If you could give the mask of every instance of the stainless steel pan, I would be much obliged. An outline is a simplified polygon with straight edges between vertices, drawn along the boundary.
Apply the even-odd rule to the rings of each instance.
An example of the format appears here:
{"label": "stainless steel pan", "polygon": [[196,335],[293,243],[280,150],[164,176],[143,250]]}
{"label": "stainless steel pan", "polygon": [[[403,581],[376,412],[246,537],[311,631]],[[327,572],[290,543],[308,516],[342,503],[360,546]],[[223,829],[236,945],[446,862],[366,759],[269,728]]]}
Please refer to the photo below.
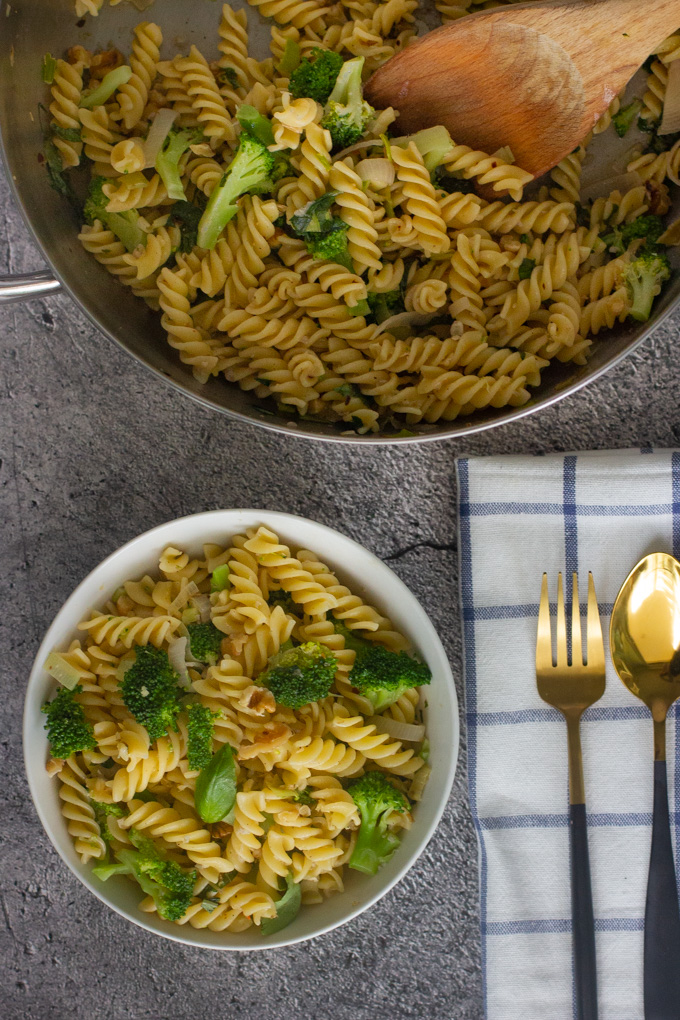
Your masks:
{"label": "stainless steel pan", "polygon": [[[117,45],[126,53],[129,49],[132,27],[143,17],[153,17],[162,25],[166,41],[186,50],[193,40],[210,56],[215,54],[220,5],[209,0],[160,0],[143,16],[129,3],[104,7],[99,17],[76,20],[72,0],[3,0],[0,21],[0,135],[6,168],[16,198],[50,269],[23,277],[0,278],[0,302],[24,300],[64,288],[90,318],[108,336],[157,375],[206,406],[275,431],[338,442],[396,443],[464,436],[516,420],[569,395],[596,378],[640,344],[680,299],[680,279],[676,274],[655,307],[651,322],[641,325],[626,325],[596,341],[590,361],[585,367],[558,367],[549,371],[536,399],[522,408],[483,411],[471,419],[413,427],[416,439],[390,436],[345,436],[337,426],[308,421],[288,421],[274,417],[235,385],[216,379],[201,387],[166,342],[157,317],[123,288],[81,248],[77,238],[78,224],[67,203],[51,190],[39,156],[42,144],[37,105],[45,102],[46,92],[40,76],[41,60],[46,51],[59,55],[78,41],[87,47]],[[248,11],[252,37],[268,38],[268,31],[260,31],[263,20],[253,8]]]}

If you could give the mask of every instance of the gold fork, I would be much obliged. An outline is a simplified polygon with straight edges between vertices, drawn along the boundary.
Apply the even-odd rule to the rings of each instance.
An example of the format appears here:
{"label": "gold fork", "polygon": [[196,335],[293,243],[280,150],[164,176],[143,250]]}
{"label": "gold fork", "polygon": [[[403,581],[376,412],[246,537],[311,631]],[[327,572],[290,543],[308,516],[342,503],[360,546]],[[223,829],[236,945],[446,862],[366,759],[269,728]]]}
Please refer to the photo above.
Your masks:
{"label": "gold fork", "polygon": [[536,650],[536,672],[538,692],[542,699],[562,713],[567,725],[570,799],[569,820],[571,855],[572,927],[578,1020],[597,1020],[597,988],[594,925],[587,834],[587,826],[580,732],[580,720],[584,710],[601,698],[605,688],[605,664],[602,632],[592,573],[589,573],[586,636],[586,660],[584,664],[577,574],[573,575],[571,635],[571,663],[568,656],[567,630],[562,577],[561,572],[558,576],[556,626],[556,663],[553,658],[547,574],[543,575],[539,611]]}

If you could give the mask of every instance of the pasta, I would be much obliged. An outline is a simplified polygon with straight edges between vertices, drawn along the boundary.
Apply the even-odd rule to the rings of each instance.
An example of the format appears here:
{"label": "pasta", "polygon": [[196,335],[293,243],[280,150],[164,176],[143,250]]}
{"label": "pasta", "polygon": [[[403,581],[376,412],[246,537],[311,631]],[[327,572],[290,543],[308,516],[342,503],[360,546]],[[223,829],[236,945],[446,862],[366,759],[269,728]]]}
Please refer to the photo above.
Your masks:
{"label": "pasta", "polygon": [[[85,163],[100,185],[107,204],[80,229],[80,242],[106,270],[159,313],[169,346],[201,385],[218,376],[242,388],[263,412],[333,423],[347,433],[360,435],[435,423],[528,401],[554,364],[586,362],[594,337],[630,317],[645,320],[651,307],[637,308],[634,263],[646,242],[634,249],[616,233],[648,214],[663,216],[670,208],[669,187],[680,181],[680,143],[659,133],[671,65],[680,55],[680,32],[671,33],[653,53],[639,99],[642,143],[627,153],[628,184],[584,201],[581,179],[593,138],[620,125],[629,97],[615,96],[583,142],[536,185],[506,147],[489,154],[447,136],[435,158],[422,137],[390,138],[398,110],[361,108],[361,128],[349,131],[329,107],[295,86],[295,55],[314,61],[319,49],[335,51],[345,61],[361,61],[362,80],[414,38],[417,0],[349,1],[331,5],[323,0],[248,0],[271,23],[271,56],[260,60],[250,51],[247,13],[223,4],[210,49],[176,41],[168,59],[161,60],[162,26],[144,20],[134,31],[127,63],[131,76],[100,106],[80,105],[111,65],[127,58],[75,47],[55,63],[49,101],[52,160],[66,174]],[[234,179],[233,165],[249,132],[268,148],[268,172],[235,197],[221,230],[197,232],[218,187]],[[171,132],[188,131],[173,180],[148,163],[144,144],[159,114],[164,125],[170,111],[176,116]],[[435,0],[443,24],[513,0]],[[263,619],[248,634],[248,662],[258,661],[269,647]],[[112,231],[108,213],[131,214],[138,231],[133,244]],[[97,17],[104,0],[74,0],[79,16]],[[658,294],[669,271],[662,259],[648,294]]]}
{"label": "pasta", "polygon": [[[264,525],[234,536],[224,545],[206,543],[197,557],[171,545],[160,553],[157,573],[127,580],[78,627],[83,637],[47,660],[46,669],[75,685],[72,691],[62,686],[45,708],[53,755],[46,767],[57,783],[67,829],[83,862],[95,861],[95,877],[105,881],[117,868],[135,881],[135,853],[146,861],[139,908],[180,924],[238,932],[275,918],[284,887],[298,885],[305,906],[342,891],[345,866],[358,867],[353,854],[363,815],[356,784],[386,784],[395,800],[385,820],[392,835],[411,825],[409,790],[419,799],[429,770],[419,686],[429,682],[429,669],[408,654],[408,643],[387,617],[352,592],[313,551],[293,550]],[[205,821],[210,804],[199,781],[203,768],[211,768],[226,755],[233,775],[232,802]],[[364,657],[377,654],[383,671],[398,663],[399,677],[407,667],[415,686],[402,679],[393,687],[356,689]],[[69,734],[54,721],[63,702],[70,706]],[[395,723],[407,729],[402,740],[388,734]],[[149,862],[162,861],[162,879]]]}

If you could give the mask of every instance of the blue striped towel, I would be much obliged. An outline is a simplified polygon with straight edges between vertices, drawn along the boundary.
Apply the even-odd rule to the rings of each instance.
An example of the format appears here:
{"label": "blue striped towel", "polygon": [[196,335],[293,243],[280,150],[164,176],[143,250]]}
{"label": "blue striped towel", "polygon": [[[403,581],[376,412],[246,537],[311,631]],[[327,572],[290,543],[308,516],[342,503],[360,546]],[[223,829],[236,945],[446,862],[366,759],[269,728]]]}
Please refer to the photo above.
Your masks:
{"label": "blue striped towel", "polygon": [[[462,459],[458,460],[461,577],[470,801],[479,841],[481,924],[485,1009],[488,1020],[570,1020],[575,1017],[571,941],[566,728],[561,716],[542,701],[536,691],[534,657],[541,575],[547,571],[554,600],[558,570],[567,575],[567,599],[571,598],[571,572],[578,571],[583,596],[589,570],[593,571],[606,645],[611,609],[620,585],[639,558],[654,550],[671,551],[680,559],[680,451],[632,451]],[[651,716],[618,680],[608,656],[605,697],[584,714],[582,730],[597,949],[601,1020],[642,1020],[643,919],[651,833],[653,780]],[[667,736],[671,821],[676,849],[680,844],[680,732],[675,705],[670,717]]]}

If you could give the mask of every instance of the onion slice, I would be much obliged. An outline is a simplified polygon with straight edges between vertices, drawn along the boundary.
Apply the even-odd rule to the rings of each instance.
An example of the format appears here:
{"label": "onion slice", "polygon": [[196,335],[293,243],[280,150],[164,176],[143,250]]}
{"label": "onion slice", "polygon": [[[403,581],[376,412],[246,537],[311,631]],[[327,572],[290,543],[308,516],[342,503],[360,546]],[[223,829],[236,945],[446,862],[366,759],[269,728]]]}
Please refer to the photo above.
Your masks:
{"label": "onion slice", "polygon": [[150,168],[155,166],[156,160],[166,138],[178,115],[178,111],[174,111],[167,108],[163,108],[157,112],[152,122],[146,139],[143,146],[145,158],[144,168]]}
{"label": "onion slice", "polygon": [[583,202],[600,197],[605,197],[613,191],[617,190],[623,193],[633,188],[643,184],[641,177],[636,171],[631,171],[626,173],[599,179],[583,185],[581,193],[581,200]]}
{"label": "onion slice", "polygon": [[668,75],[668,80],[664,99],[662,120],[658,132],[659,136],[674,133],[680,130],[680,63],[677,59],[670,64]]}
{"label": "onion slice", "polygon": [[172,615],[176,614],[179,610],[183,608],[189,600],[199,594],[198,586],[191,580],[180,591],[168,608],[168,613]]}
{"label": "onion slice", "polygon": [[367,181],[375,187],[381,189],[391,186],[395,182],[396,172],[394,164],[389,160],[385,158],[366,158],[357,163],[355,167],[355,171],[362,181]]}
{"label": "onion slice", "polygon": [[193,605],[198,611],[200,615],[200,622],[205,623],[210,622],[211,616],[211,606],[210,597],[206,594],[197,594],[191,600]]}
{"label": "onion slice", "polygon": [[425,315],[417,312],[403,312],[389,317],[380,324],[376,331],[376,337],[385,332],[392,332],[403,327],[419,326],[427,324],[438,313],[433,313]]}
{"label": "onion slice", "polygon": [[416,773],[409,789],[409,796],[411,800],[418,801],[421,799],[426,785],[432,770],[428,764],[424,764]]}
{"label": "onion slice", "polygon": [[178,637],[168,646],[168,658],[172,667],[178,674],[182,680],[188,683],[189,678],[186,660],[187,637]]}
{"label": "onion slice", "polygon": [[372,717],[371,722],[374,723],[379,730],[397,739],[412,742],[420,742],[424,738],[425,732],[425,726],[422,724],[415,724],[402,722],[394,719],[388,716],[380,715],[382,716]]}

